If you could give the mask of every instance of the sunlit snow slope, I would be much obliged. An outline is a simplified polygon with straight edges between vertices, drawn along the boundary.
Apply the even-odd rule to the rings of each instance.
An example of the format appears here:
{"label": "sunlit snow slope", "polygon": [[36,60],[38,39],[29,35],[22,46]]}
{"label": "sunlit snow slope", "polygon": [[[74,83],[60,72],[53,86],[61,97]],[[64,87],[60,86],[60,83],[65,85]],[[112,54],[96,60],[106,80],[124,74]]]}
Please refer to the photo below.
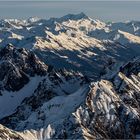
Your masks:
{"label": "sunlit snow slope", "polygon": [[31,18],[27,20],[7,19],[0,21],[0,46],[6,46],[9,42],[17,47],[22,47],[33,50],[45,63],[53,65],[56,68],[64,68],[76,70],[80,71],[88,76],[93,77],[94,79],[99,77],[100,71],[107,62],[108,59],[112,58],[117,61],[125,61],[139,55],[140,51],[140,46],[139,48],[140,40],[140,22],[134,21],[127,22],[123,23],[105,23],[98,20],[87,17],[84,13],[82,13],[75,15],[69,14],[63,17],[59,18],[52,18],[48,20],[44,19],[35,18]]}

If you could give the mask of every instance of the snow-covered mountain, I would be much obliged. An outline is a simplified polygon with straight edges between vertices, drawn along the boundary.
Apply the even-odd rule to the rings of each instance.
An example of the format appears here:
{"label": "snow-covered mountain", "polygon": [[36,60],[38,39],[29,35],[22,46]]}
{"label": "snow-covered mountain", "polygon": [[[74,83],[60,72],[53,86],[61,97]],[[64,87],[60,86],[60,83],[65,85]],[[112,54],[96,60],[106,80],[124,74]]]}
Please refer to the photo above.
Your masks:
{"label": "snow-covered mountain", "polygon": [[76,15],[70,14],[60,18],[52,18],[48,20],[36,18],[32,18],[25,20],[10,19],[0,20],[0,108],[0,139],[17,139],[32,140],[37,139],[41,140],[54,139],[99,139],[103,138],[108,139],[131,139],[140,138],[140,57],[140,22],[135,21],[120,23],[105,23],[98,20],[94,20],[82,13]]}
{"label": "snow-covered mountain", "polygon": [[[117,138],[122,139],[139,138],[140,134],[140,114],[139,110],[140,106],[140,66],[140,58],[136,58],[127,63],[119,66],[113,71],[114,65],[110,65],[105,74],[102,76],[100,81],[94,82],[93,81],[90,85],[88,80],[80,75],[72,77],[74,76],[72,75],[68,77],[64,74],[61,78],[59,71],[59,77],[54,70],[53,72],[48,71],[49,74],[45,77],[31,96],[25,98],[12,115],[7,116],[0,120],[1,125],[0,128],[1,134],[1,138],[26,139],[24,140],[31,139],[53,139],[60,138],[78,139],[82,138],[86,139],[103,138],[112,139]],[[80,80],[76,81],[75,77],[79,77]],[[63,77],[67,77],[66,79],[64,80]],[[63,83],[63,80],[68,81]],[[70,84],[75,83],[72,85]]]}
{"label": "snow-covered mountain", "polygon": [[139,31],[140,23],[135,21],[123,23],[105,23],[98,20],[94,20],[88,17],[83,13],[75,15],[69,14],[63,17],[59,18],[52,18],[48,20],[44,19],[35,18],[31,18],[27,20],[20,20],[8,19],[0,21],[0,46],[5,46],[10,43],[17,47],[23,47],[27,49],[31,49],[33,51],[47,64],[52,65],[56,68],[63,68],[77,70],[91,77],[98,78],[100,71],[105,64],[106,66],[107,59],[113,58],[117,61],[126,61],[140,54],[140,48],[139,46],[140,42]]}

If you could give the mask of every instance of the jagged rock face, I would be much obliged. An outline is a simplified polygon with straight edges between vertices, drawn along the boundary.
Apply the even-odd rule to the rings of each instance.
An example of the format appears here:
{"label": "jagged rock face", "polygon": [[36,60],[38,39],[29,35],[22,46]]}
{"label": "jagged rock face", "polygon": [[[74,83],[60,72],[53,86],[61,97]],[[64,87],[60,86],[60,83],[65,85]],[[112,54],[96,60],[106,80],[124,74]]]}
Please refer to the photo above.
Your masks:
{"label": "jagged rock face", "polygon": [[12,140],[16,139],[20,140],[24,140],[19,134],[1,125],[0,126],[0,138],[1,140],[4,139],[14,139]]}
{"label": "jagged rock face", "polygon": [[125,65],[120,67],[120,71],[115,74],[115,76],[111,77],[106,77],[109,79],[105,80],[101,80],[100,82],[95,83],[92,85],[93,87],[86,100],[86,104],[81,107],[76,111],[75,115],[77,120],[83,128],[84,133],[86,138],[88,139],[88,136],[92,136],[97,138],[116,139],[133,139],[138,138],[138,137],[140,133],[140,100],[140,87],[139,82],[140,78],[139,76],[140,68],[140,59],[136,59],[133,61],[129,62]]}
{"label": "jagged rock face", "polygon": [[39,75],[42,76],[46,74],[47,70],[47,65],[46,65],[38,59],[36,55],[32,52],[30,52],[24,49],[25,48],[17,49],[14,47],[9,45],[9,46],[6,47],[1,49],[0,52],[0,69],[1,73],[0,76],[1,90],[3,90],[5,89],[9,91],[17,91],[19,90],[25,85],[29,82],[29,76]]}

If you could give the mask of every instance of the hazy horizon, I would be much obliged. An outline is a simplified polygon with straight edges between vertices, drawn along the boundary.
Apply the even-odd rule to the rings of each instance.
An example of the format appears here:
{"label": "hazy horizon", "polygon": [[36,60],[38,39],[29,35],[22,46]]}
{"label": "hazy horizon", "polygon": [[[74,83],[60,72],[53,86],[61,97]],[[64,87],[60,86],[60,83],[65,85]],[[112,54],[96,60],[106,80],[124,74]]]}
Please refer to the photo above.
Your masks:
{"label": "hazy horizon", "polygon": [[35,0],[37,1],[32,1],[28,0],[24,1],[7,0],[5,1],[0,1],[0,19],[10,18],[25,19],[31,17],[38,16],[36,17],[48,19],[51,17],[60,17],[70,13],[75,14],[83,12],[88,16],[94,19],[97,19],[108,22],[109,21],[120,21],[135,20],[139,20],[140,18],[140,1],[113,1],[104,1],[106,0],[100,1],[93,1],[95,0],[89,1],[83,1],[85,0],[79,1],[64,1],[56,0],[50,1],[46,0],[42,1]]}
{"label": "hazy horizon", "polygon": [[114,2],[119,2],[117,1],[122,2],[124,1],[125,2],[129,1],[127,2],[133,2],[137,1],[135,2],[139,1],[140,1],[140,0],[0,0],[1,1],[5,2],[6,1],[14,1],[18,2],[16,1],[21,2],[25,2],[26,1],[37,2],[35,1],[39,2],[43,1],[44,2],[64,2],[73,1],[71,2],[82,1],[87,2],[92,1],[96,2],[101,1],[107,1],[105,2],[109,1]]}

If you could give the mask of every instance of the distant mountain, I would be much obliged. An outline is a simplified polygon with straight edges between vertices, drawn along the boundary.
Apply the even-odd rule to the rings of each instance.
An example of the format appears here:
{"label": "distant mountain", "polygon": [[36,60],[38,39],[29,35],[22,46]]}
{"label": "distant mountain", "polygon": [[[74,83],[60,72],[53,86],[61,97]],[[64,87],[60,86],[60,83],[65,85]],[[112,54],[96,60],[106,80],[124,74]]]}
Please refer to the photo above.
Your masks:
{"label": "distant mountain", "polygon": [[88,17],[83,13],[81,13],[76,15],[70,14],[60,18],[52,18],[48,20],[44,19],[35,18],[31,18],[26,20],[5,19],[0,21],[0,46],[6,46],[10,43],[17,47],[23,47],[27,49],[31,49],[33,51],[47,64],[52,65],[56,68],[63,68],[77,70],[85,74],[90,77],[97,78],[99,77],[100,70],[102,69],[102,66],[106,65],[106,60],[112,58],[118,61],[126,61],[140,54],[140,48],[139,46],[140,42],[139,31],[140,23],[136,21],[121,23],[105,23],[98,20],[94,20]]}
{"label": "distant mountain", "polygon": [[123,23],[105,23],[98,20],[94,20],[82,13],[76,15],[70,14],[60,18],[40,19],[36,17],[25,20],[10,19],[0,20],[0,107],[0,139],[11,139],[32,140],[37,139],[41,140],[54,139],[140,139],[140,50],[140,33],[139,35],[140,22],[136,21],[132,21]]}

